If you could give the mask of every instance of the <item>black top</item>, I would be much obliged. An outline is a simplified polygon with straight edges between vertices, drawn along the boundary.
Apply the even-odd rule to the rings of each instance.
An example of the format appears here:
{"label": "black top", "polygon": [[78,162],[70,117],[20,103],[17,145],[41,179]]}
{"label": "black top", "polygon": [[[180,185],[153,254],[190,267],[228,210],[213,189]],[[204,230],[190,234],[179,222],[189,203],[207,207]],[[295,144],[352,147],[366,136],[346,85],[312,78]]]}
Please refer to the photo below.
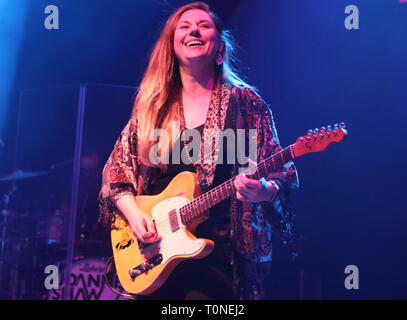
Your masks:
{"label": "black top", "polygon": [[[194,234],[198,237],[208,238],[215,241],[216,245],[220,250],[219,245],[230,247],[230,217],[229,213],[230,203],[230,197],[211,208],[209,212],[209,218],[200,224]],[[167,167],[167,172],[157,169],[155,181],[147,186],[147,190],[145,190],[145,194],[153,195],[162,192],[165,188],[176,175],[184,171],[196,172],[196,168],[191,164],[186,164],[181,160],[179,164],[175,164],[171,163],[172,157],[172,150],[169,156],[170,162]],[[211,189],[231,178],[233,164],[228,164],[227,160],[228,140],[224,137],[220,143],[223,143],[223,163],[217,164],[215,172],[214,179],[210,188]],[[224,130],[233,128],[231,111],[228,108],[225,123]],[[204,124],[192,129],[185,129],[188,137],[188,130],[199,130],[202,138]],[[174,144],[173,150],[180,147],[180,137]],[[181,144],[181,151],[186,157],[185,148]],[[192,140],[192,136],[187,142],[189,144]],[[191,158],[192,156],[192,150],[189,150]],[[180,158],[182,160],[182,153]]]}
{"label": "black top", "polygon": [[[192,292],[197,292],[202,294],[209,299],[234,299],[232,268],[231,264],[232,242],[230,238],[230,216],[229,211],[230,203],[230,199],[226,199],[210,209],[208,219],[198,225],[195,236],[213,240],[215,243],[214,251],[207,257],[203,261],[199,260],[188,260],[184,261],[178,266],[164,285],[154,293],[147,296],[142,296],[144,300],[150,300],[186,299],[186,296]],[[156,178],[146,186],[145,194],[157,194],[163,191],[172,179],[181,172],[185,171],[196,172],[196,168],[191,164],[185,164],[181,161],[180,165],[171,163],[167,167],[167,171],[163,172],[157,168],[153,174]],[[210,188],[215,187],[227,180],[230,179],[232,170],[233,164],[227,164],[227,140],[225,137],[223,141],[223,164],[217,164],[215,172],[214,179]],[[228,108],[224,129],[233,128],[232,117],[231,113]],[[180,148],[180,139],[178,139],[173,148]],[[202,135],[204,124],[196,128]],[[182,152],[185,152],[185,148],[181,148]],[[192,142],[192,136],[188,142]],[[169,158],[172,159],[172,151]],[[192,151],[190,155],[192,158]]]}

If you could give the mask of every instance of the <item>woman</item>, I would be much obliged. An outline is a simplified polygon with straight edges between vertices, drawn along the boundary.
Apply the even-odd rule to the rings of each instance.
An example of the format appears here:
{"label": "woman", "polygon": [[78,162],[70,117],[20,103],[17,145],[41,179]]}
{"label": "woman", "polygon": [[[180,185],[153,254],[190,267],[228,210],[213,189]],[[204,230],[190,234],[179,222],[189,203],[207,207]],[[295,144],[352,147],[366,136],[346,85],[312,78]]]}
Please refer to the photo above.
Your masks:
{"label": "woman", "polygon": [[[104,168],[100,200],[101,220],[110,225],[117,209],[126,219],[135,236],[142,242],[151,243],[160,240],[150,216],[139,210],[133,197],[138,194],[155,194],[161,192],[175,175],[183,171],[196,171],[203,190],[215,186],[237,174],[241,164],[235,163],[219,163],[219,143],[213,143],[210,150],[205,149],[204,136],[210,129],[231,130],[245,129],[247,142],[249,138],[249,129],[256,129],[256,158],[260,161],[279,151],[280,147],[270,110],[254,89],[243,81],[231,67],[232,48],[230,35],[223,27],[218,17],[203,2],[195,2],[178,9],[170,16],[152,52],[148,66],[138,91],[132,116],[115,145],[114,149]],[[285,244],[290,244],[292,232],[292,215],[284,205],[289,192],[298,187],[298,180],[294,164],[288,163],[279,170],[271,173],[265,179],[255,180],[241,174],[236,177],[234,185],[236,191],[231,200],[226,200],[212,208],[208,219],[199,226],[196,232],[196,236],[214,239],[216,244],[214,252],[203,260],[182,262],[163,287],[148,297],[155,298],[185,299],[186,290],[198,292],[202,298],[227,298],[264,299],[263,282],[270,270],[272,228],[281,230]],[[187,149],[186,136],[190,129],[203,133],[198,159]],[[176,146],[183,142],[185,155],[190,162],[175,163],[164,161],[172,158]],[[151,137],[157,127],[168,133],[155,142]],[[227,148],[223,148],[224,155],[234,147],[228,141]],[[179,129],[173,125],[177,120],[181,124]]]}

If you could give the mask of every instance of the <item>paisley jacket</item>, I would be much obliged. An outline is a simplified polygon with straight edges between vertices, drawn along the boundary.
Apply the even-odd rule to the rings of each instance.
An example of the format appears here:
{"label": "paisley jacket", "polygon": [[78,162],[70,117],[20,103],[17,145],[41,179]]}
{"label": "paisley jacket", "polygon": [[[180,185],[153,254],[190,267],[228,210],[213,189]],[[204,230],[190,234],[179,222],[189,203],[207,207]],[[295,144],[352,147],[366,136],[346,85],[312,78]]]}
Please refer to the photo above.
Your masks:
{"label": "paisley jacket", "polygon": [[[298,188],[299,184],[296,168],[292,162],[288,162],[278,170],[270,173],[266,176],[266,180],[272,179],[281,187],[277,200],[270,202],[249,203],[239,201],[233,196],[231,202],[230,210],[231,222],[231,235],[234,245],[234,257],[258,263],[271,261],[272,257],[272,235],[274,231],[280,232],[280,238],[293,257],[297,255],[296,234],[293,221],[294,215],[287,206],[287,198],[290,192]],[[223,83],[218,83],[216,91],[214,90],[204,129],[223,129],[227,108],[232,108],[235,129],[245,129],[246,139],[256,139],[257,149],[257,163],[281,150],[271,110],[262,98],[253,90],[249,88],[239,88]],[[102,186],[99,197],[100,219],[106,226],[110,226],[117,211],[115,203],[120,197],[126,194],[142,194],[145,187],[151,180],[150,169],[140,162],[137,152],[137,123],[131,119],[122,131],[104,168]],[[198,177],[202,187],[210,187],[214,177],[219,143],[213,143],[211,160],[203,162],[202,169],[197,171]],[[231,175],[237,175],[240,164],[235,164]],[[257,129],[257,136],[249,136],[249,129]]]}

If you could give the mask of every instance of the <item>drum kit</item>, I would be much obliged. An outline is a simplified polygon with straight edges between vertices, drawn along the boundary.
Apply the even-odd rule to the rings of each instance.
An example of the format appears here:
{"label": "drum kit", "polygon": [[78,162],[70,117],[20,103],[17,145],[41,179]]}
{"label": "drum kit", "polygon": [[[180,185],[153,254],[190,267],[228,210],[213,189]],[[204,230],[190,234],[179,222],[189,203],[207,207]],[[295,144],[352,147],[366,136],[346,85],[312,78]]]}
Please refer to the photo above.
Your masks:
{"label": "drum kit", "polygon": [[[61,282],[63,278],[68,238],[69,208],[62,206],[51,213],[46,212],[18,214],[16,210],[12,208],[13,198],[17,190],[16,181],[31,179],[44,176],[51,173],[52,169],[44,171],[28,171],[16,170],[9,174],[0,176],[0,183],[12,183],[12,188],[0,198],[0,299],[62,299],[62,290],[49,290],[44,287],[44,280],[46,276],[43,269],[48,265],[56,265],[61,269],[60,276]],[[79,240],[75,242],[75,253],[76,257],[71,268],[71,291],[67,299],[77,299],[81,300],[94,299],[115,299],[119,297],[108,288],[104,281],[104,269],[107,254],[104,250],[101,256],[100,247],[109,249],[108,243],[98,240],[88,241],[80,231],[81,236]],[[117,291],[122,291],[117,281]],[[60,287],[64,287],[62,281]]]}

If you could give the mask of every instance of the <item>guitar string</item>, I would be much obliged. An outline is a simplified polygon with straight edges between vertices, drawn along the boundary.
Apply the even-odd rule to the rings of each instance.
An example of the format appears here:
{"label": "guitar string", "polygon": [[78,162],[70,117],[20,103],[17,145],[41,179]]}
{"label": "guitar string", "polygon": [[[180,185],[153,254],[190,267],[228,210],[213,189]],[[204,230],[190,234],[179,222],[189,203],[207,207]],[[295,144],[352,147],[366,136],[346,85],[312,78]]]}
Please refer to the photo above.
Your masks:
{"label": "guitar string", "polygon": [[[205,211],[207,204],[211,202],[212,198],[215,202],[219,199],[221,201],[226,198],[227,198],[229,190],[234,189],[230,182],[234,180],[228,180],[223,183],[215,188],[195,199],[189,203],[180,208],[179,209],[181,214],[185,216],[189,213],[195,215],[192,211],[196,211],[195,208],[202,211]],[[226,191],[226,196],[223,196],[224,191]],[[160,222],[162,221],[158,221],[158,223]]]}
{"label": "guitar string", "polygon": [[[221,195],[215,198],[215,202],[218,202],[222,201],[230,196],[230,194],[228,195],[229,190],[235,188],[231,184],[232,178],[218,186],[195,199],[183,206],[178,208],[181,215],[186,216],[188,219],[188,214],[193,215],[198,215],[202,212],[209,209],[212,205],[206,208],[208,202],[212,202],[209,200],[214,199],[213,193]],[[284,164],[292,159],[286,161],[285,158],[287,152],[292,153],[291,150],[294,145],[291,145],[277,153],[265,160],[260,164],[257,167],[256,173],[252,175],[257,174],[267,166],[272,161],[275,167],[275,159],[279,160],[278,159],[279,154],[282,159]],[[303,146],[297,147],[298,151],[302,151],[306,149],[306,145],[301,145]],[[166,216],[163,220],[157,220],[157,224],[158,223],[169,220]],[[226,191],[226,197],[223,196],[223,191]],[[196,213],[193,212],[198,210],[198,212]],[[219,201],[216,199],[220,199]]]}
{"label": "guitar string", "polygon": [[[196,215],[198,215],[202,212],[210,208],[212,205],[210,202],[214,200],[215,204],[226,199],[230,196],[229,191],[235,189],[232,183],[235,177],[231,178],[220,185],[211,190],[195,199],[182,207],[178,208],[180,214],[185,216],[192,213],[192,218]],[[283,164],[287,162],[285,158],[289,152],[291,156],[291,145],[283,150],[276,154],[270,157],[257,166],[257,171],[252,175],[259,174],[260,170],[264,170],[267,165],[272,162],[275,164],[274,158],[278,158],[278,156],[281,156],[283,160]],[[168,222],[168,217],[156,221],[156,225],[160,225],[163,222]],[[224,191],[226,191],[226,196],[222,196]],[[209,202],[209,206],[207,209],[206,207]],[[198,210],[198,212],[194,213],[195,210]],[[261,173],[260,176],[264,176]]]}
{"label": "guitar string", "polygon": [[[232,183],[235,177],[230,179],[222,183],[222,184],[207,192],[183,206],[178,209],[181,215],[184,215],[196,210],[201,211],[207,211],[210,207],[205,209],[205,206],[215,195],[220,193],[220,195],[215,198],[220,200],[219,202],[224,200],[228,198],[230,194],[225,197],[222,197],[223,191],[229,192],[230,189],[235,189]],[[253,175],[258,174],[262,170],[266,169],[266,166],[271,163],[275,164],[275,160],[272,158],[278,158],[279,155],[282,159],[284,164],[291,160],[285,161],[288,152],[291,157],[292,152],[291,151],[292,144],[290,146],[280,151],[262,162],[257,166],[256,171]],[[156,220],[156,227],[160,226],[163,222],[167,224],[170,222],[167,216],[159,220]],[[243,173],[250,170],[251,169],[246,169]]]}
{"label": "guitar string", "polygon": [[[181,215],[186,216],[184,215],[192,214],[192,218],[197,215],[211,207],[210,200],[214,198],[215,203],[222,201],[230,196],[230,194],[227,194],[230,190],[235,188],[232,183],[235,177],[231,178],[220,185],[211,190],[178,209]],[[265,160],[257,166],[256,172],[252,175],[259,174],[260,170],[266,169],[265,167],[272,162],[275,165],[275,158],[282,157],[283,164],[291,160],[286,161],[285,157],[289,152],[291,157],[291,145],[283,150]],[[167,226],[169,222],[168,216],[164,218],[156,221],[156,226],[161,227],[163,222]],[[223,191],[226,191],[227,197],[223,197]],[[206,207],[209,201],[209,206],[207,209]],[[198,212],[194,213],[195,210],[198,210]],[[220,193],[218,197],[215,196]],[[245,171],[249,171],[249,169]],[[263,176],[262,174],[259,176]]]}
{"label": "guitar string", "polygon": [[[223,198],[222,191],[226,191],[226,194],[230,189],[229,184],[233,190],[234,186],[232,183],[235,177],[234,177],[224,182],[220,185],[198,197],[185,205],[179,208],[178,209],[180,214],[185,217],[185,215],[192,213],[192,218],[195,218],[195,216],[199,216],[202,212],[208,210],[212,205],[207,208],[205,206],[213,197],[212,193],[220,193],[221,195],[220,197],[216,197],[216,199],[220,199],[219,203],[220,202],[228,198],[230,194]],[[292,150],[295,145],[291,145],[266,159],[257,165],[256,172],[250,176],[253,176],[259,173],[259,171],[266,169],[267,165],[271,164],[275,165],[276,160],[280,155],[283,165],[294,158],[285,162],[285,155],[286,157],[288,152],[291,157],[292,155]],[[163,218],[155,221],[156,227],[158,228],[164,226],[171,225],[168,217]],[[306,144],[296,148],[299,152],[307,150]],[[246,169],[243,173],[250,170],[251,169]],[[197,211],[195,215],[193,211]],[[216,205],[217,200],[215,200]]]}
{"label": "guitar string", "polygon": [[[183,206],[178,208],[181,215],[190,219],[195,216],[199,216],[200,213],[210,208],[210,200],[213,199],[217,202],[217,200],[222,201],[230,196],[229,191],[235,189],[232,183],[235,177],[231,178],[220,185],[197,198]],[[278,153],[265,160],[260,164],[257,167],[256,173],[252,175],[259,174],[259,170],[265,169],[264,167],[271,162],[275,163],[274,158],[276,158],[280,155],[283,161],[283,164],[289,161],[285,161],[284,157],[289,152],[291,157],[291,146],[286,148]],[[156,225],[157,231],[162,231],[166,228],[171,227],[171,223],[167,216],[162,219],[156,221]],[[226,197],[223,196],[223,191],[226,191]],[[207,209],[206,207],[209,201],[209,206]],[[220,193],[220,196],[216,197],[215,196]],[[192,215],[192,217],[188,216],[188,214]],[[176,221],[178,225],[178,218]],[[194,213],[195,210],[199,211]]]}
{"label": "guitar string", "polygon": [[[222,201],[230,196],[229,191],[235,187],[231,184],[232,178],[224,183],[192,201],[179,209],[180,214],[189,219],[199,216],[202,212],[208,209],[215,204]],[[265,167],[272,162],[275,168],[277,168],[275,162],[281,159],[278,159],[279,155],[282,159],[283,164],[284,164],[293,159],[286,160],[285,158],[288,152],[292,155],[292,150],[295,145],[291,145],[278,153],[270,157],[257,166],[257,170],[252,176],[262,177],[267,174],[267,170],[262,174],[258,174],[263,170],[268,168]],[[303,146],[297,147],[297,151],[303,151],[307,149],[307,145],[301,145]],[[224,191],[226,191],[226,196],[222,196]],[[211,200],[214,201],[214,204],[211,203]]]}

